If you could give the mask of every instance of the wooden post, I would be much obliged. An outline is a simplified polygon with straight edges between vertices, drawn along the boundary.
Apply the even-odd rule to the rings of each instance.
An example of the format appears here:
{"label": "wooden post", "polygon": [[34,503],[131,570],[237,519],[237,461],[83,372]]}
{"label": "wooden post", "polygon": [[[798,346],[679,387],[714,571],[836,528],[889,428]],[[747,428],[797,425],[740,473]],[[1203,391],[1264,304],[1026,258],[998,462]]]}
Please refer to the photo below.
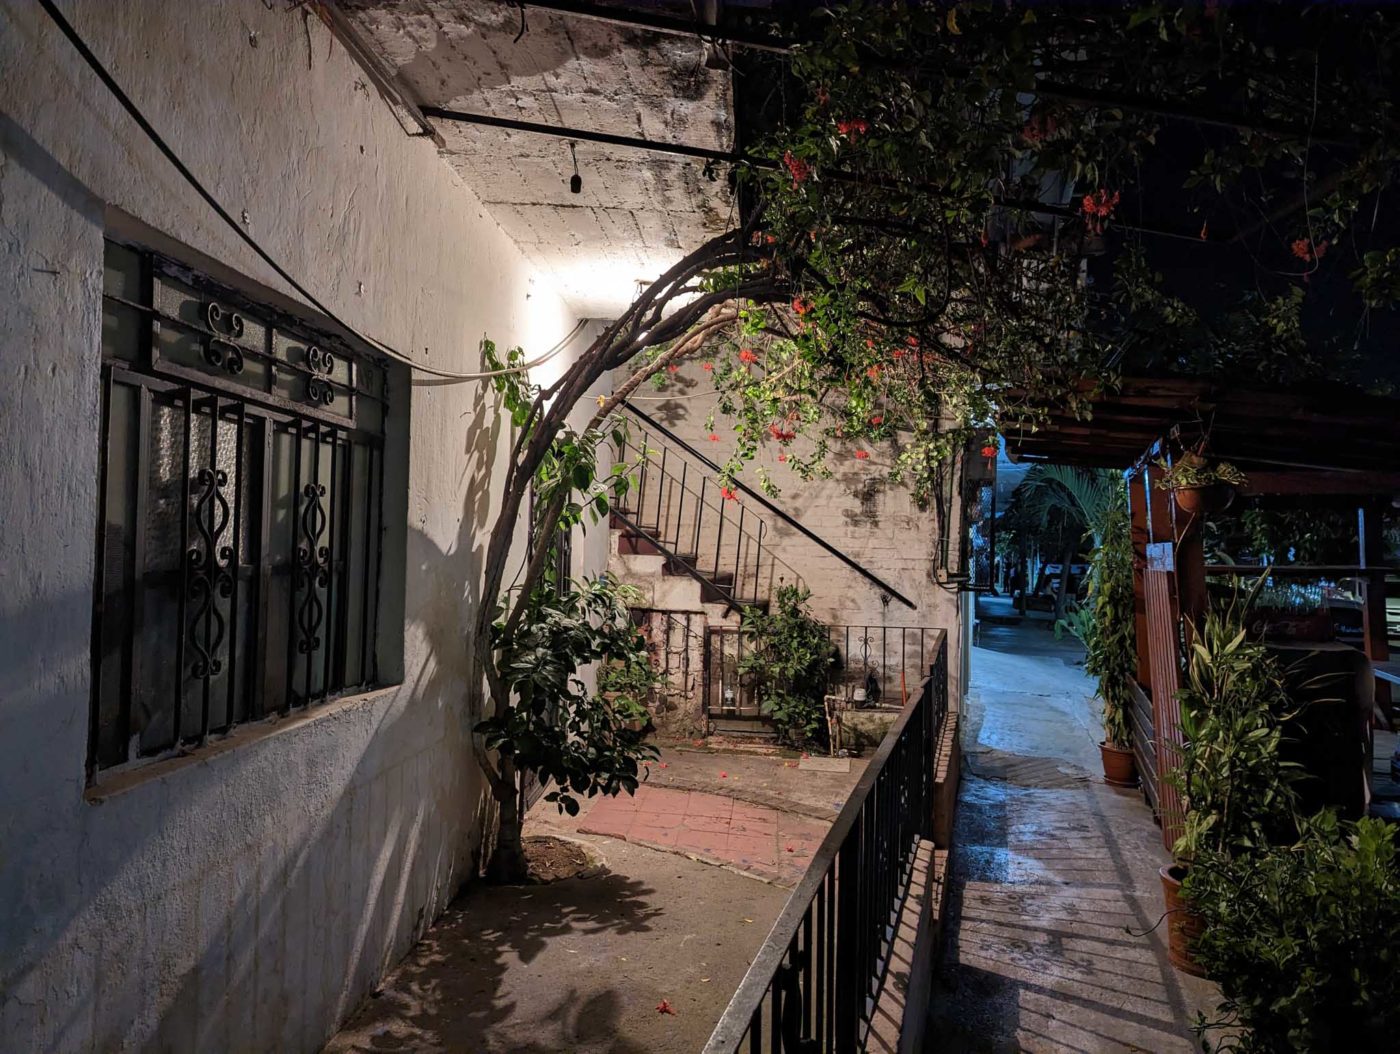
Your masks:
{"label": "wooden post", "polygon": [[[1386,575],[1384,570],[1370,570],[1363,582],[1363,625],[1365,654],[1373,662],[1389,660],[1389,653],[1386,608]],[[1384,567],[1383,519],[1385,506],[1373,504],[1358,508],[1359,563],[1363,568],[1378,569]],[[1390,683],[1376,678],[1376,704],[1389,717],[1389,709],[1392,701]]]}

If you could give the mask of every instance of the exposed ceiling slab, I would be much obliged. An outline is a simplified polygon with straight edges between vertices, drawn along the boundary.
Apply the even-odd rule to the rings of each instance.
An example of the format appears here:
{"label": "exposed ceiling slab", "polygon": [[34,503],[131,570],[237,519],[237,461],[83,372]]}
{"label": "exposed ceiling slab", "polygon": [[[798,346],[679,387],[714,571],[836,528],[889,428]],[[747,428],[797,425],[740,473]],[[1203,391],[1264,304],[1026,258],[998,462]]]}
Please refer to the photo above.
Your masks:
{"label": "exposed ceiling slab", "polygon": [[[512,4],[483,0],[348,0],[341,4],[358,32],[412,101],[424,106],[729,151],[734,136],[731,73],[705,67],[705,45],[698,39],[628,28],[526,8]],[[706,178],[703,161],[623,147],[570,140],[527,132],[434,120],[443,141],[443,154],[524,253],[549,275],[570,305],[583,317],[612,317],[623,309],[638,289],[696,246],[733,223],[732,196],[724,179]],[[570,192],[575,156],[582,185],[578,194]],[[689,16],[689,3],[673,12]]]}

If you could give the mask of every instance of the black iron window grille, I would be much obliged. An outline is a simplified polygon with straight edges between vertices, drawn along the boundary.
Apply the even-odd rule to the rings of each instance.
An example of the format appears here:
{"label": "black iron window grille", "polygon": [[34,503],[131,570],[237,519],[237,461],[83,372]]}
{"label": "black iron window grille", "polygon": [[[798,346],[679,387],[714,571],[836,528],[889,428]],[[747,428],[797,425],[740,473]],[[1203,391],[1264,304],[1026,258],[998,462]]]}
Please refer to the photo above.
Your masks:
{"label": "black iron window grille", "polygon": [[94,682],[88,765],[90,777],[102,770],[178,752],[245,723],[306,708],[334,696],[376,685],[384,509],[384,432],[391,368],[281,312],[264,307],[159,254],[109,241],[106,248],[102,350],[101,481],[94,628]]}

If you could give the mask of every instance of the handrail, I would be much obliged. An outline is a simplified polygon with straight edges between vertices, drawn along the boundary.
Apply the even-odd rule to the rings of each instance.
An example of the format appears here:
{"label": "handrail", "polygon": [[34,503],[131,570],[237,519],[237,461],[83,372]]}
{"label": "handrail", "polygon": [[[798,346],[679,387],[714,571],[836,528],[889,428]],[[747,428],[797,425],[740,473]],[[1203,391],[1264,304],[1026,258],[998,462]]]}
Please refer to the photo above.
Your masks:
{"label": "handrail", "polygon": [[675,561],[686,574],[704,586],[708,586],[723,595],[728,606],[742,611],[748,606],[723,585],[704,575],[686,561],[681,559],[671,548],[635,521],[623,510],[613,508],[611,513],[619,519],[633,532],[657,548],[669,558]]}
{"label": "handrail", "polygon": [[[933,775],[938,740],[946,712],[947,632],[939,628],[935,642],[935,660],[920,687],[920,703],[903,709],[889,730],[750,965],[703,1050],[703,1054],[735,1054],[751,1029],[761,1027],[765,998],[777,997],[772,1017],[786,1035],[771,1046],[776,1051],[852,1049],[862,1013],[850,1017],[850,1007],[831,1007],[833,1014],[816,1018],[835,1034],[835,1047],[823,1043],[823,1036],[804,1037],[808,1024],[806,1003],[796,989],[797,974],[811,969],[812,908],[818,907],[828,941],[844,922],[833,913],[854,909],[853,921],[880,921],[894,905],[857,905],[853,901],[861,887],[847,871],[859,862],[872,869],[880,860],[860,860],[861,836],[852,846],[847,844],[872,802],[925,839],[932,827]],[[916,765],[922,759],[920,801],[902,803],[888,792],[888,784],[876,791],[887,770],[907,778],[910,744],[903,741],[905,732],[917,715],[927,742],[914,744]],[[849,932],[838,940],[856,945],[839,949],[843,980],[826,976],[825,983],[840,985],[843,997],[866,1000],[872,978],[855,974],[852,961],[860,949],[862,936]],[[884,856],[885,873],[867,875],[864,881],[888,894],[898,892],[894,871],[899,862]],[[829,893],[822,904],[817,903],[840,858],[841,886],[834,901]],[[897,764],[889,764],[897,749],[903,751]],[[922,815],[906,815],[909,806]],[[798,951],[800,933],[806,949]],[[849,991],[845,984],[854,984],[859,991]]]}
{"label": "handrail", "polygon": [[[678,479],[674,471],[667,472],[664,467],[659,467],[655,470],[674,487],[690,497],[697,507],[701,507],[720,517],[724,516],[724,503],[708,499],[703,493],[688,485],[684,479]],[[769,559],[774,563],[790,573],[794,582],[802,582],[803,578],[790,564],[773,554],[770,547]],[[757,542],[762,538],[740,524],[729,528],[744,537]],[[639,455],[644,456],[648,453],[630,442],[626,445]],[[732,517],[728,522],[733,523]]]}
{"label": "handrail", "polygon": [[[889,584],[849,556],[816,534],[773,503],[765,495],[736,478],[734,484],[789,526],[852,569],[894,599],[899,601],[914,611],[918,606]],[[661,423],[628,401],[623,401],[624,408],[661,433],[707,467],[718,473],[723,471],[720,466]]]}

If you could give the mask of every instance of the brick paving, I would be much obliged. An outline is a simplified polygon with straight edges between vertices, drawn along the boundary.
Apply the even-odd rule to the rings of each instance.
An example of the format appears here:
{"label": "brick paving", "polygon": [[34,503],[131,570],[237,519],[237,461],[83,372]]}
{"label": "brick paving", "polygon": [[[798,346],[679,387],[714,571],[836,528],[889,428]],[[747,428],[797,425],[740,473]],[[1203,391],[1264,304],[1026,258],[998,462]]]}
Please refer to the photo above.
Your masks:
{"label": "brick paving", "polygon": [[635,796],[596,799],[577,827],[581,833],[612,837],[655,848],[677,852],[711,863],[730,866],[786,887],[798,883],[830,826],[829,822],[715,794],[642,785]]}

